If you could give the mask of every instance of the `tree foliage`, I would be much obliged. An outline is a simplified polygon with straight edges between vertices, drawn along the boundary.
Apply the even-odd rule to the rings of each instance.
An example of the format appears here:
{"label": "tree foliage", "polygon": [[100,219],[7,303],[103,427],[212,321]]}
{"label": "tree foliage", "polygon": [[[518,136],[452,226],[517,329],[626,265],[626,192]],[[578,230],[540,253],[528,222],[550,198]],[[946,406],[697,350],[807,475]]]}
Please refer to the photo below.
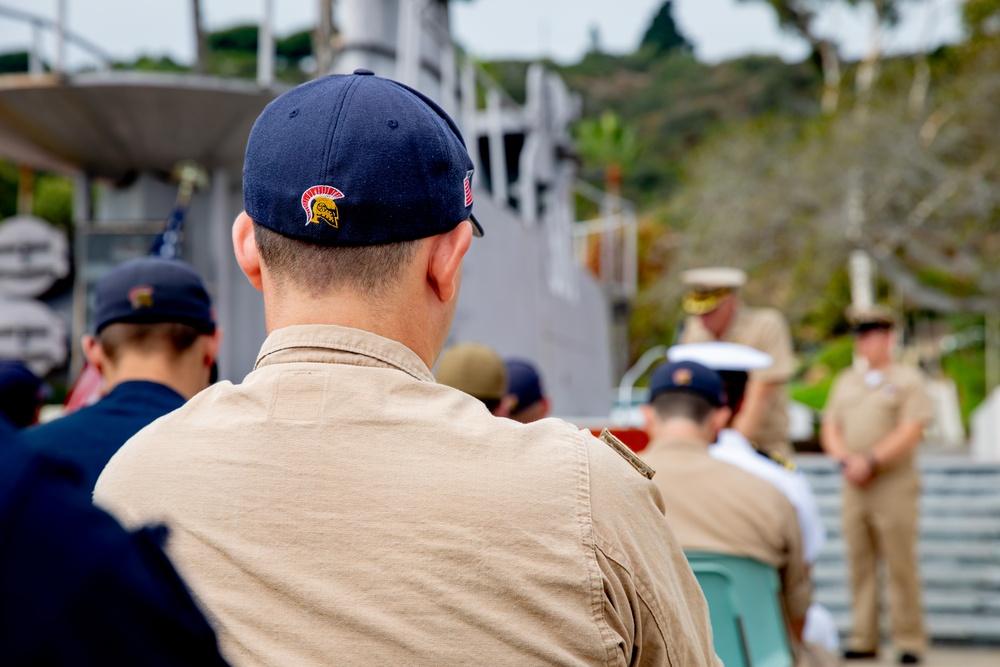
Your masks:
{"label": "tree foliage", "polygon": [[1000,247],[1000,193],[994,185],[1000,177],[1000,129],[993,110],[1000,93],[1000,45],[994,43],[952,50],[933,63],[934,85],[922,106],[915,106],[912,92],[918,68],[905,58],[887,63],[862,124],[851,114],[803,120],[781,115],[731,127],[695,152],[687,164],[687,183],[663,214],[684,232],[676,263],[653,289],[664,303],[677,304],[677,272],[698,264],[735,264],[751,271],[751,297],[782,308],[799,325],[821,318],[823,310],[838,312],[847,302],[846,284],[840,279],[850,251],[860,247],[874,255],[881,275],[911,307],[947,312],[996,310],[1000,305],[1000,274],[994,266]]}
{"label": "tree foliage", "polygon": [[661,6],[641,40],[641,46],[653,49],[658,55],[679,49],[690,49],[691,45],[679,31],[673,18],[672,0],[666,0]]}

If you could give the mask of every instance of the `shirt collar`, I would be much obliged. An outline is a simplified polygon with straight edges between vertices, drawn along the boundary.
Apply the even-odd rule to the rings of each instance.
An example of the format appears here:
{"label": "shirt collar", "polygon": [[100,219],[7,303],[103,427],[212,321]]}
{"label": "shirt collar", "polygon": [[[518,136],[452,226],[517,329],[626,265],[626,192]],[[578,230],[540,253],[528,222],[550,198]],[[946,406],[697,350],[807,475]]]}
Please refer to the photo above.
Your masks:
{"label": "shirt collar", "polygon": [[419,380],[434,382],[434,376],[417,354],[401,343],[363,330],[333,325],[297,325],[281,328],[271,333],[264,342],[256,361],[254,368],[283,363],[314,362],[397,368]]}
{"label": "shirt collar", "polygon": [[694,439],[668,438],[663,438],[652,441],[648,447],[649,451],[654,451],[678,453],[699,454],[708,456],[708,444]]}

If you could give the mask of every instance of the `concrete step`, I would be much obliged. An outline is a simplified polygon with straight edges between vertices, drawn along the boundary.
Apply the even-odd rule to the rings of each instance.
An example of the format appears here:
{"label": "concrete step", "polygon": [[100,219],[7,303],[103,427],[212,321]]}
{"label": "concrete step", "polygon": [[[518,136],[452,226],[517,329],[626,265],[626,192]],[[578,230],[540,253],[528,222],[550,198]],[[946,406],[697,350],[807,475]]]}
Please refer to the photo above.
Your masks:
{"label": "concrete step", "polygon": [[[919,521],[921,541],[942,540],[974,540],[987,541],[1000,538],[1000,516],[982,516],[960,517],[936,516],[922,516]],[[842,533],[842,526],[838,516],[824,516],[823,519],[828,538],[838,538]]]}
{"label": "concrete step", "polygon": [[[923,591],[923,606],[927,613],[941,614],[954,612],[961,613],[976,613],[995,617],[1000,624],[1000,591],[939,589],[932,588]],[[832,612],[839,610],[850,610],[850,594],[844,587],[817,589],[814,594],[815,601],[825,606]]]}
{"label": "concrete step", "polygon": [[[998,625],[1000,625],[1000,616],[986,616],[976,613],[964,613],[948,612],[946,613],[929,613],[925,615],[925,622],[928,634],[936,641],[990,644],[996,643],[998,638]],[[831,611],[838,629],[843,637],[850,631],[850,613],[846,611]],[[890,628],[887,615],[881,624],[883,637],[888,637]]]}
{"label": "concrete step", "polygon": [[[957,539],[953,540],[921,540],[918,547],[921,563],[940,561],[979,567],[985,565],[1000,563],[1000,540],[970,540]],[[827,539],[819,558],[820,563],[842,562],[844,558],[845,544],[841,538]]]}
{"label": "concrete step", "polygon": [[[922,494],[959,495],[979,495],[994,496],[1000,493],[1000,475],[933,475],[923,474],[922,479]],[[833,475],[817,475],[806,473],[816,495],[831,493],[839,494],[843,482],[839,474]]]}
{"label": "concrete step", "polygon": [[[1000,564],[972,567],[943,563],[921,564],[921,574],[924,590],[935,588],[944,589],[966,589],[973,588],[985,591],[1000,591]],[[841,562],[819,562],[813,568],[814,587],[818,591],[825,588],[847,588],[848,574],[845,564]],[[1000,626],[996,630],[1000,635]]]}
{"label": "concrete step", "polygon": [[[920,508],[923,516],[979,516],[996,517],[1000,522],[1000,478],[997,482],[998,487],[995,493],[977,495],[943,494],[936,494],[926,493],[922,495]],[[824,494],[816,496],[817,504],[821,514],[824,518],[828,516],[839,519],[842,502],[839,494]]]}

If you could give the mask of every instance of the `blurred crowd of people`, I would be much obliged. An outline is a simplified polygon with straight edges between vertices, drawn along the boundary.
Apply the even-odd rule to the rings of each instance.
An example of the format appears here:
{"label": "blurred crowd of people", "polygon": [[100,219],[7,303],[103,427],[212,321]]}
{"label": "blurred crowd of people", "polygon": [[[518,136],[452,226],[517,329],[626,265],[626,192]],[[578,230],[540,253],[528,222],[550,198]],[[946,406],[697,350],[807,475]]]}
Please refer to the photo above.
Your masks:
{"label": "blurred crowd of people", "polygon": [[[222,337],[207,290],[194,269],[178,260],[142,258],[113,268],[95,287],[94,331],[81,341],[87,362],[104,379],[100,400],[73,413],[37,425],[45,385],[19,362],[0,362],[0,531],[2,538],[0,650],[7,664],[608,664],[717,665],[707,603],[684,552],[707,552],[752,558],[775,569],[792,653],[798,665],[833,665],[841,646],[832,616],[812,600],[812,570],[826,541],[816,501],[787,437],[787,385],[795,369],[789,328],[779,311],[747,307],[739,296],[747,274],[732,268],[701,268],[684,274],[686,322],[678,344],[651,374],[643,418],[650,444],[637,455],[608,433],[599,437],[555,418],[535,360],[508,358],[475,341],[446,345],[461,283],[463,257],[484,230],[472,214],[473,167],[456,126],[436,104],[407,87],[362,71],[310,81],[282,95],[263,111],[249,138],[244,173],[245,210],[233,225],[234,253],[249,282],[263,293],[268,335],[253,370],[242,383],[212,382]],[[842,465],[854,624],[842,657],[873,657],[879,649],[877,561],[889,564],[893,637],[901,663],[918,662],[926,647],[915,558],[917,479],[913,453],[931,413],[918,376],[892,361],[894,314],[877,306],[849,312],[861,365],[838,376],[822,426],[823,449]]]}

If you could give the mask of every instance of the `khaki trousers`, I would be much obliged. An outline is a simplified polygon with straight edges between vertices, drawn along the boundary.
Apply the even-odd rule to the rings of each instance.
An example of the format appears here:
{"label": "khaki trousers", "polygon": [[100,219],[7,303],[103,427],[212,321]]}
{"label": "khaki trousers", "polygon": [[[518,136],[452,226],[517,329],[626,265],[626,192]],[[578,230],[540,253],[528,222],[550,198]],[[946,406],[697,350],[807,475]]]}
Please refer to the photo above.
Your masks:
{"label": "khaki trousers", "polygon": [[921,654],[926,647],[917,552],[918,508],[920,489],[919,473],[911,465],[884,472],[868,486],[860,489],[845,482],[843,493],[843,528],[850,570],[852,598],[852,630],[847,647],[858,651],[877,650],[880,641],[878,571],[879,561],[884,561],[888,571],[889,605],[893,643],[898,651]]}

